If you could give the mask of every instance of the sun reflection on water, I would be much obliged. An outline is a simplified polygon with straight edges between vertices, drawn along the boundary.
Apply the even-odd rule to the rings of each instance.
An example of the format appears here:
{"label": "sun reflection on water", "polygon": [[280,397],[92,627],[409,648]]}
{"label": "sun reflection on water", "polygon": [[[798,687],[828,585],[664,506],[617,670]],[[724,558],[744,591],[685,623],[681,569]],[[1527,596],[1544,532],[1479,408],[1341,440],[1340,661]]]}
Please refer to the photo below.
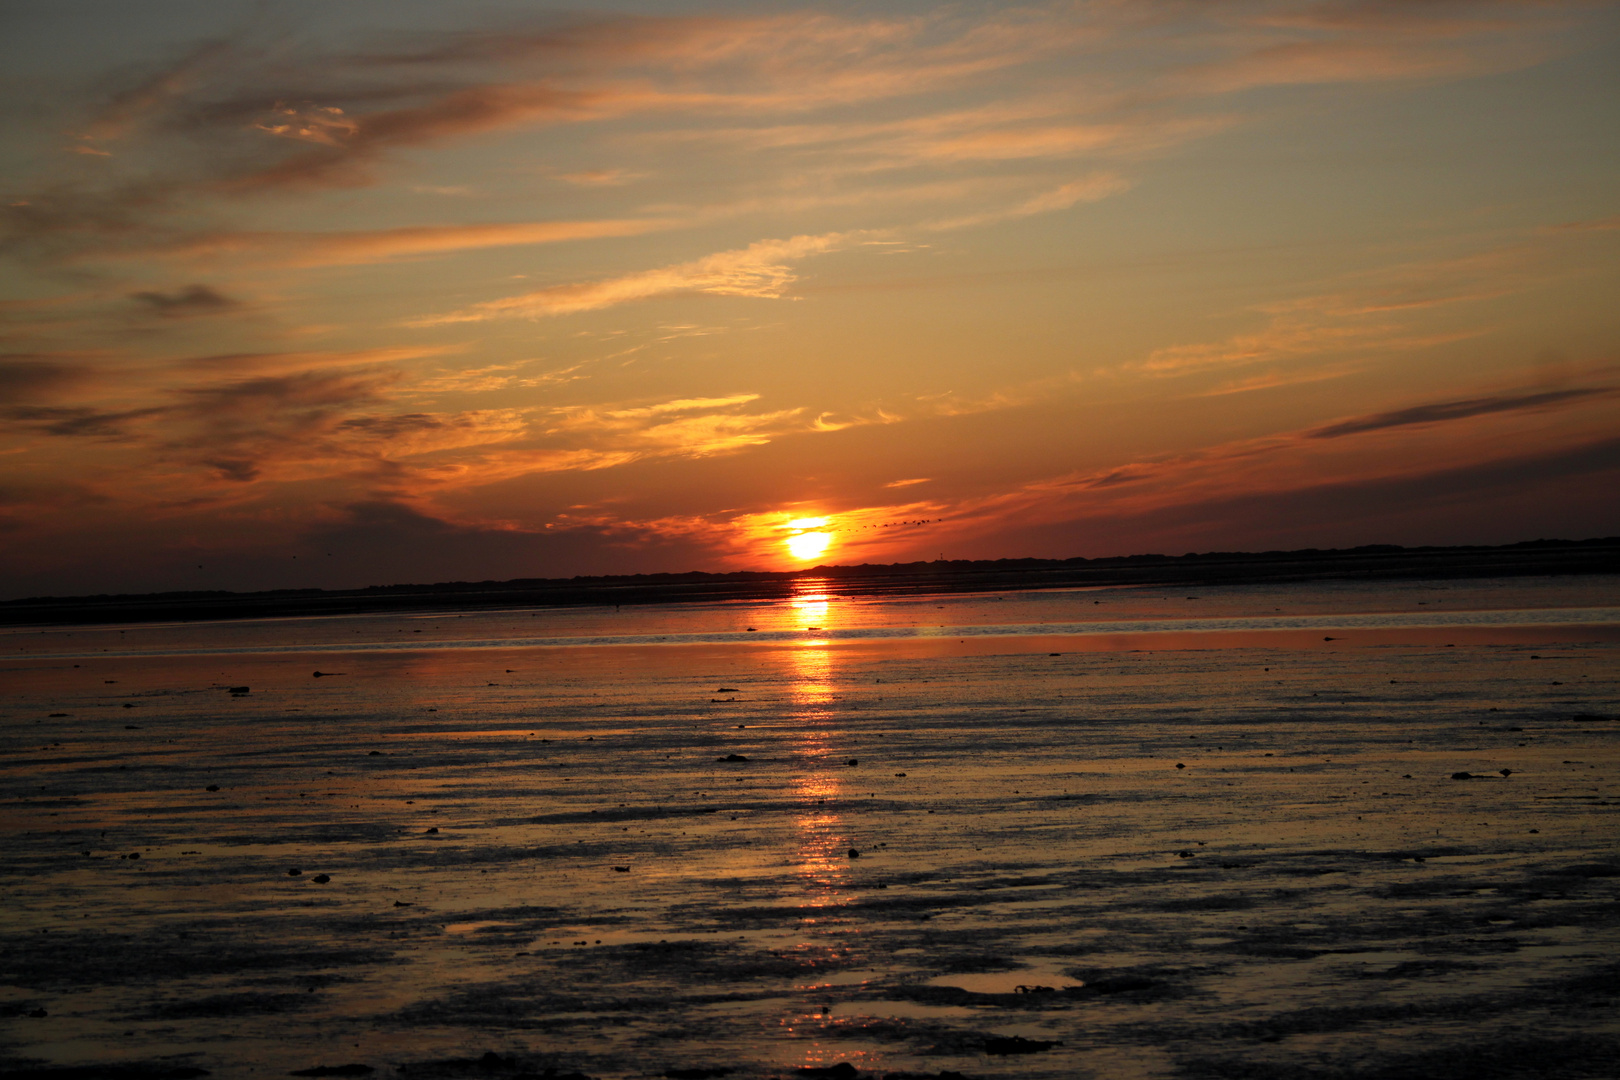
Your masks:
{"label": "sun reflection on water", "polygon": [[[849,835],[837,803],[846,796],[846,782],[840,769],[846,749],[834,710],[833,657],[825,641],[813,640],[800,644],[789,653],[791,668],[790,699],[793,705],[798,755],[806,769],[793,779],[793,788],[803,809],[795,820],[798,839],[795,852],[797,874],[809,905],[818,908],[838,907],[849,900]],[[796,608],[825,623],[831,601],[823,594],[807,592],[792,601]]]}
{"label": "sun reflection on water", "polygon": [[830,623],[833,615],[831,600],[824,590],[824,582],[812,579],[794,582],[794,592],[788,601],[795,620],[799,626],[812,633],[831,629]]}

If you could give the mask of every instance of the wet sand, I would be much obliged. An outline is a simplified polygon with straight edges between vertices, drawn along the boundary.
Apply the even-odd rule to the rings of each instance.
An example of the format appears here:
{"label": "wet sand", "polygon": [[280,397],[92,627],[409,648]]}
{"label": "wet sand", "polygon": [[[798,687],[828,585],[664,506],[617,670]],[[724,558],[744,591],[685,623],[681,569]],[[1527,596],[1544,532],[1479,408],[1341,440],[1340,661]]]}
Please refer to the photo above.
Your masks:
{"label": "wet sand", "polygon": [[[827,632],[753,643],[338,650],[337,623],[265,630],[238,651],[198,652],[173,637],[29,641],[0,664],[5,906],[0,931],[0,1070],[9,1076],[277,1076],[326,1066],[326,1075],[629,1077],[728,1075],[1184,1078],[1611,1077],[1620,1054],[1620,628],[1611,623],[1190,631],[973,637],[978,598],[944,608],[945,632],[921,639],[847,640],[838,606],[787,610],[777,630],[812,613]],[[1189,617],[1186,602],[1111,596],[1126,616]],[[1236,612],[1257,596],[1200,598]],[[368,625],[367,642],[416,626]]]}

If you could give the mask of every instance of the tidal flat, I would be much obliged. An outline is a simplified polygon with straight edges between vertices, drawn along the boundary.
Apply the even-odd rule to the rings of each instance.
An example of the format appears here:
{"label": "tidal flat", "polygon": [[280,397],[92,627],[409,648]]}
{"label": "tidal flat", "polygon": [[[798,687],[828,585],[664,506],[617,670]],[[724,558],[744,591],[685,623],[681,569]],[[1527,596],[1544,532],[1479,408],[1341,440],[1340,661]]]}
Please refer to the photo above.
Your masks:
{"label": "tidal flat", "polygon": [[1598,577],[1085,591],[845,600],[814,587],[784,602],[0,630],[0,836],[0,1073],[12,1078],[375,1077],[962,1077],[1366,1080],[1615,1076],[1620,1030],[1620,580]]}

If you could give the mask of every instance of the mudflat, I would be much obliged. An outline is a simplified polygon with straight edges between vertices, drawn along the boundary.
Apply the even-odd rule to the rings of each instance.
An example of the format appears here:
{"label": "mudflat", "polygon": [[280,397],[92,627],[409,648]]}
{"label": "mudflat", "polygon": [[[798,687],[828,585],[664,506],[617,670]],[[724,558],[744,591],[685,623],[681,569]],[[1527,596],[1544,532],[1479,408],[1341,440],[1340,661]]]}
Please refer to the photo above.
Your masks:
{"label": "mudflat", "polygon": [[10,1077],[362,1076],[1323,1078],[1611,1077],[1620,1053],[1620,591],[1613,578],[1212,589],[1191,597],[1149,588],[843,602],[805,589],[791,601],[619,612],[514,612],[21,631],[0,636],[4,909],[0,919],[0,1070]]}

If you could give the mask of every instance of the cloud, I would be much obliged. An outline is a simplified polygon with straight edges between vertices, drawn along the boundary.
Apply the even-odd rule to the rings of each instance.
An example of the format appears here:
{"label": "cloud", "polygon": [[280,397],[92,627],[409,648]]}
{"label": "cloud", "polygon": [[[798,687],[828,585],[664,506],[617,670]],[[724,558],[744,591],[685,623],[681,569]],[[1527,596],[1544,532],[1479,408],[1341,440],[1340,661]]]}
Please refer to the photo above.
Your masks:
{"label": "cloud", "polygon": [[1013,206],[931,223],[925,227],[933,230],[942,231],[971,227],[1068,209],[1081,202],[1094,202],[1128,190],[1132,186],[1129,181],[1114,173],[1096,173],[1031,197]]}
{"label": "cloud", "polygon": [[259,375],[278,375],[316,370],[327,372],[334,370],[390,364],[402,361],[439,356],[460,351],[460,347],[454,345],[394,346],[348,350],[320,350],[277,352],[248,352],[207,354],[169,360],[162,365],[162,371],[186,373],[193,377],[198,373],[242,375],[251,373]]}
{"label": "cloud", "polygon": [[129,298],[149,308],[150,312],[166,318],[180,318],[224,313],[240,307],[241,303],[222,294],[206,285],[193,284],[170,293],[158,291],[143,291],[132,293]]}
{"label": "cloud", "polygon": [[802,409],[795,408],[756,413],[740,412],[735,408],[759,400],[759,394],[745,393],[713,398],[683,398],[641,406],[574,408],[558,410],[546,426],[547,434],[586,437],[594,449],[630,454],[636,459],[653,456],[705,457],[765,444],[785,432],[807,429]]}
{"label": "cloud", "polygon": [[1532,239],[1456,256],[1374,268],[1351,276],[1340,291],[1309,294],[1255,306],[1252,310],[1266,316],[1265,326],[1217,341],[1165,346],[1123,368],[1155,377],[1177,377],[1270,363],[1286,364],[1325,354],[1398,355],[1479,337],[1491,329],[1484,315],[1426,332],[1414,332],[1400,317],[1495,298],[1521,289],[1545,286],[1560,270],[1552,265],[1552,244]]}
{"label": "cloud", "polygon": [[382,381],[391,381],[390,377],[374,377],[308,371],[295,374],[266,376],[207,386],[182,388],[178,393],[193,403],[200,413],[216,420],[239,412],[254,416],[267,406],[277,409],[317,408],[377,399]]}
{"label": "cloud", "polygon": [[1235,335],[1219,342],[1170,346],[1154,350],[1144,359],[1129,365],[1131,369],[1158,376],[1171,376],[1212,369],[1222,369],[1297,358],[1344,348],[1391,335],[1395,328],[1387,325],[1374,326],[1327,325],[1296,319],[1277,318],[1262,331]]}
{"label": "cloud", "polygon": [[1546,232],[1573,232],[1577,233],[1596,232],[1606,232],[1620,230],[1620,215],[1615,215],[1603,218],[1569,222],[1547,227]]}
{"label": "cloud", "polygon": [[514,388],[530,388],[549,385],[560,385],[588,377],[578,373],[588,365],[584,362],[532,375],[519,375],[539,361],[525,361],[520,363],[488,365],[481,367],[447,371],[414,382],[403,392],[418,395],[445,393],[482,393]]}
{"label": "cloud", "polygon": [[19,402],[51,396],[86,382],[92,372],[88,366],[56,355],[37,353],[0,354],[0,398],[12,402]]}
{"label": "cloud", "polygon": [[613,168],[554,174],[555,179],[581,187],[616,187],[625,185],[643,178],[648,174],[630,171],[625,169]]}
{"label": "cloud", "polygon": [[313,149],[288,155],[270,165],[219,180],[219,190],[238,193],[285,188],[364,185],[373,182],[372,169],[387,150],[425,144],[522,123],[583,118],[600,114],[612,93],[570,90],[543,83],[482,85],[455,90],[420,104],[354,114],[337,105],[277,102],[250,126],[275,137],[311,145]]}
{"label": "cloud", "polygon": [[524,437],[528,430],[528,409],[491,409],[456,413],[418,413],[353,417],[338,423],[333,431],[334,438],[355,450],[392,459],[404,459],[443,451],[485,446]]}
{"label": "cloud", "polygon": [[179,257],[189,258],[237,255],[281,265],[307,267],[363,264],[396,259],[506,246],[544,244],[598,238],[634,236],[679,226],[679,222],[667,219],[628,219],[624,220],[530,222],[398,227],[393,229],[319,232],[226,232],[189,237],[164,247],[130,249],[112,254],[125,258]]}
{"label": "cloud", "polygon": [[182,97],[187,91],[226,74],[239,51],[228,41],[215,39],[203,42],[191,48],[176,61],[146,76],[130,86],[111,95],[90,120],[83,130],[82,137],[91,140],[121,139],[140,123]]}
{"label": "cloud", "polygon": [[598,524],[561,518],[551,527],[528,529],[498,522],[457,522],[396,500],[372,499],[352,502],[328,512],[329,520],[304,524],[301,536],[282,546],[333,557],[334,570],[349,576],[330,585],[341,587],[385,583],[424,583],[487,578],[491,580],[684,570],[710,561],[710,553],[689,539],[668,535],[631,523]]}
{"label": "cloud", "polygon": [[510,317],[538,318],[583,312],[671,293],[703,293],[712,295],[778,298],[796,278],[789,264],[811,256],[838,250],[863,233],[830,233],[817,236],[798,236],[781,240],[763,240],[741,249],[724,251],[689,262],[601,281],[555,286],[514,297],[484,302],[451,314],[418,320],[410,325],[429,326]]}
{"label": "cloud", "polygon": [[1429,3],[1353,2],[1334,1],[1278,6],[1263,4],[1237,6],[1216,16],[1255,35],[1230,56],[1190,66],[1176,77],[1189,86],[1218,94],[1269,86],[1453,78],[1524,67],[1546,58],[1552,52],[1545,32],[1562,28],[1563,13],[1582,4],[1523,2],[1516,0],[1441,0]]}
{"label": "cloud", "polygon": [[614,419],[643,418],[690,411],[722,408],[733,405],[746,404],[759,399],[760,394],[746,393],[717,398],[691,398],[677,399],[648,406],[607,410],[600,415]]}
{"label": "cloud", "polygon": [[1542,451],[1508,451],[1483,460],[1444,463],[1392,473],[1376,471],[1356,476],[1285,476],[1253,478],[1245,488],[1216,485],[1181,489],[1160,499],[1110,503],[1052,500],[1027,516],[968,513],[955,548],[990,553],[1011,550],[1051,556],[1099,556],[1154,551],[1259,550],[1308,546],[1344,547],[1362,543],[1505,543],[1540,536],[1582,537],[1612,535],[1620,528],[1612,500],[1592,499],[1590,493],[1612,488],[1620,471],[1620,439],[1602,438]]}
{"label": "cloud", "polygon": [[1331,439],[1393,428],[1440,423],[1499,413],[1542,409],[1592,398],[1614,396],[1616,389],[1590,387],[1548,391],[1512,396],[1497,396],[1427,403],[1396,410],[1340,420],[1304,432],[1300,437],[1311,439]]}
{"label": "cloud", "polygon": [[[1308,457],[1308,452],[1318,444],[1392,429],[1426,427],[1456,423],[1480,417],[1569,407],[1614,396],[1620,392],[1611,387],[1585,387],[1511,395],[1495,395],[1421,403],[1398,410],[1344,418],[1308,428],[1237,441],[1149,461],[1133,462],[1090,473],[1080,473],[1041,483],[1045,486],[1081,489],[1098,489],[1150,482],[1184,487],[1189,484],[1241,487],[1253,481],[1253,469],[1271,469],[1263,460],[1280,456],[1289,463],[1288,475],[1303,476],[1313,469],[1326,473],[1340,466]],[[1443,443],[1430,450],[1430,457],[1479,451],[1484,447],[1456,441],[1449,452]]]}
{"label": "cloud", "polygon": [[1017,161],[1031,159],[1068,158],[1105,151],[1128,150],[1136,151],[1171,145],[1227,128],[1232,121],[1223,117],[1201,117],[1167,120],[1049,125],[979,131],[952,137],[921,140],[895,148],[905,151],[905,157],[953,163]]}
{"label": "cloud", "polygon": [[165,415],[171,411],[168,407],[153,407],[114,411],[81,406],[12,406],[0,411],[0,415],[18,425],[52,436],[119,440],[129,438],[131,423]]}
{"label": "cloud", "polygon": [[[372,184],[399,152],[536,126],[623,121],[647,129],[677,115],[697,121],[689,135],[815,155],[815,167],[863,170],[920,166],[956,171],[1079,156],[1142,154],[1204,136],[1238,121],[1210,111],[1208,98],[1246,87],[1451,76],[1535,62],[1572,6],[1465,3],[1370,7],[1345,3],[1178,5],[1054,2],[1026,7],[932,10],[919,15],[809,12],[699,17],[535,15],[501,26],[393,38],[400,45],[300,52],[254,36],[207,41],[110,94],[86,116],[63,117],[84,149],[117,155],[94,173],[39,182],[6,200],[3,243],[48,258],[171,248],[284,248],[319,265],[563,238],[521,239],[521,224],[479,236],[433,225],[346,238],[273,239],[203,226],[201,211],[229,210],[236,196]],[[565,182],[609,187],[641,174],[595,159],[592,168],[550,167]],[[646,225],[609,223],[572,236],[625,235]],[[881,119],[850,122],[838,110],[862,104]],[[722,130],[714,125],[726,116],[770,122]],[[989,103],[963,109],[963,91],[979,94]],[[787,164],[803,177],[805,156]]]}
{"label": "cloud", "polygon": [[1202,392],[1202,397],[1215,397],[1332,380],[1358,373],[1361,367],[1341,365],[1331,367],[1290,372],[1273,371],[1252,377],[1228,382]]}
{"label": "cloud", "polygon": [[544,414],[537,409],[525,433],[506,446],[449,460],[412,465],[409,483],[412,491],[424,492],[448,488],[465,489],[518,477],[545,473],[598,471],[643,461],[693,459],[731,454],[765,445],[784,437],[839,430],[852,425],[888,422],[893,417],[859,417],[833,424],[799,406],[751,412],[743,408],[760,399],[758,394],[742,393],[717,397],[687,398],[641,404],[609,404],[555,408]]}

